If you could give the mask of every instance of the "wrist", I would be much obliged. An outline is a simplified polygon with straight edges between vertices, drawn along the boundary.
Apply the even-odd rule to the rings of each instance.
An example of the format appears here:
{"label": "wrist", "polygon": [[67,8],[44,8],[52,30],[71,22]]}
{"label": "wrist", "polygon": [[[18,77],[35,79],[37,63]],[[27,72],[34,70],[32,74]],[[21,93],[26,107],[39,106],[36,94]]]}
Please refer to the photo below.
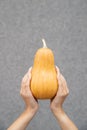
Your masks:
{"label": "wrist", "polygon": [[33,117],[36,113],[38,109],[38,108],[33,109],[28,107],[26,109],[25,107],[25,112],[29,115],[31,115]]}
{"label": "wrist", "polygon": [[57,108],[52,109],[52,111],[55,116],[59,116],[59,117],[64,114],[64,110],[63,110],[62,106],[58,106]]}

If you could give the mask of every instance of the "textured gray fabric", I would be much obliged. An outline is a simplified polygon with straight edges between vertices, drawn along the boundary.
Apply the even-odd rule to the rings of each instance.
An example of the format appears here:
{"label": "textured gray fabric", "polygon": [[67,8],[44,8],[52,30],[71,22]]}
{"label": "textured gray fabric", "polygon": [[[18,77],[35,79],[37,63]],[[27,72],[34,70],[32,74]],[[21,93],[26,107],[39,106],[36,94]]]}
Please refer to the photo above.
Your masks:
{"label": "textured gray fabric", "polygon": [[[70,93],[64,104],[64,108],[69,117],[73,120],[80,130],[87,130],[87,0],[0,0],[0,130],[5,130],[21,113],[24,109],[24,103],[21,98],[19,93],[20,89],[21,80],[24,75],[27,71],[30,66],[32,66],[33,62],[34,54],[38,48],[42,47],[42,43],[41,39],[45,37],[48,47],[53,50],[55,58],[55,64],[59,66],[61,72],[65,77],[67,81]],[[55,118],[51,112],[49,108],[50,104],[48,99],[47,101],[39,101],[40,107],[39,111],[30,123],[27,129],[32,130],[56,130],[60,129],[58,124]]]}

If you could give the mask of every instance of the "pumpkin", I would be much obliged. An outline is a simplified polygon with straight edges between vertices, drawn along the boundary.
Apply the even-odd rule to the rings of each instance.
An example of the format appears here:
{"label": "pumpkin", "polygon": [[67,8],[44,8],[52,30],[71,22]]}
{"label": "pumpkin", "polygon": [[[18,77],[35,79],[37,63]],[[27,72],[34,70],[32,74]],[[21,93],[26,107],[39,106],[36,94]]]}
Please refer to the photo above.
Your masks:
{"label": "pumpkin", "polygon": [[58,84],[56,71],[54,61],[54,56],[52,50],[48,48],[47,47],[44,39],[42,39],[43,43],[43,48],[38,49],[35,55],[34,62],[31,73],[31,86],[30,84],[31,91],[34,97],[38,99],[50,99],[54,97],[55,96],[58,89]]}

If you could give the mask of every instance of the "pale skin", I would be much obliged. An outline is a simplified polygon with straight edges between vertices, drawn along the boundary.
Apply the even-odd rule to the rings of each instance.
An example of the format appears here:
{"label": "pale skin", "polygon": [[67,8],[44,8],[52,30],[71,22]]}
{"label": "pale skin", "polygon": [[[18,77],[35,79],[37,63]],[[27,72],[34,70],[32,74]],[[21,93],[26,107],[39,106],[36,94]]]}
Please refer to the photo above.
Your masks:
{"label": "pale skin", "polygon": [[[22,80],[20,93],[25,103],[25,109],[23,113],[15,120],[7,130],[25,130],[27,127],[29,123],[35,115],[38,110],[39,107],[38,100],[35,99],[32,94],[29,87],[30,85],[31,76],[31,72],[32,68],[30,68],[28,72],[25,75]],[[58,67],[56,67],[57,75],[57,76],[59,87],[58,91],[56,95],[53,99],[50,100],[50,108],[53,114],[56,118],[58,122],[58,123],[60,126],[61,130],[78,130],[78,128],[76,126],[67,115],[64,111],[62,106],[65,99],[68,95],[69,93],[69,89],[68,89],[66,81],[62,74],[60,72]]]}

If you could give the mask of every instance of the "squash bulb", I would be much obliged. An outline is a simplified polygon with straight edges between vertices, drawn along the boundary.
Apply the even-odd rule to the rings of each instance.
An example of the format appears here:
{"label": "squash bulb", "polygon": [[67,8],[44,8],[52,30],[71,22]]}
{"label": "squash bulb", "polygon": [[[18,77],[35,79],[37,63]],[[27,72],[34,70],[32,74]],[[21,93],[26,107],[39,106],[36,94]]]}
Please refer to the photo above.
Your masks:
{"label": "squash bulb", "polygon": [[33,96],[38,99],[50,99],[54,97],[55,96],[58,89],[58,85],[57,76],[54,63],[54,56],[52,50],[48,48],[47,47],[44,39],[42,39],[43,43],[43,48],[38,49],[35,55],[34,62],[31,73],[31,85],[30,85]]}

